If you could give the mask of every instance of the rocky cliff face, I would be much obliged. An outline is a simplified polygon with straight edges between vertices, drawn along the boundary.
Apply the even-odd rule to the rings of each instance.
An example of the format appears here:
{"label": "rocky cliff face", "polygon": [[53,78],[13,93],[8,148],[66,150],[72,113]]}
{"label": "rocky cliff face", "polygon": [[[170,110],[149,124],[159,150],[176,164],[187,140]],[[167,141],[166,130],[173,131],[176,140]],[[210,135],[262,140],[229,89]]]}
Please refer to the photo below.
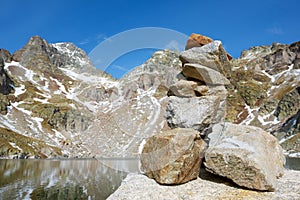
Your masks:
{"label": "rocky cliff face", "polygon": [[[167,50],[158,51],[144,64],[136,68],[120,80],[114,80],[108,75],[95,69],[86,54],[72,43],[63,43],[51,44],[36,35],[20,50],[11,55],[5,50],[0,50],[0,135],[1,157],[52,157],[56,156],[77,157],[108,156],[137,156],[140,144],[147,138],[163,130],[168,130],[170,124],[186,124],[188,120],[195,121],[194,115],[183,116],[175,123],[173,119],[166,120],[167,116],[178,115],[181,101],[188,101],[177,97],[192,97],[198,101],[206,99],[202,96],[218,96],[218,105],[224,109],[210,108],[218,112],[214,116],[221,116],[226,112],[226,120],[234,123],[257,126],[269,131],[277,137],[286,151],[296,157],[300,151],[299,116],[299,89],[300,57],[299,42],[289,45],[275,43],[271,46],[254,47],[249,50],[243,52],[240,58],[231,60],[230,56],[217,41],[211,43],[209,49],[203,49],[197,52],[191,43],[187,51],[179,57],[179,52],[174,52]],[[204,63],[208,66],[217,66],[213,70],[220,72],[223,76],[218,75],[210,69],[200,67],[203,72],[209,74],[214,73],[209,80],[205,77],[193,77],[194,73],[188,74],[194,68]],[[201,131],[210,127],[203,123],[196,126]],[[186,64],[183,69],[181,60]],[[193,55],[199,56],[193,61]],[[182,125],[173,125],[178,128]],[[198,47],[208,43],[202,43]],[[194,38],[195,42],[200,39]]]}
{"label": "rocky cliff face", "polygon": [[299,109],[299,77],[300,73],[299,66],[300,50],[299,52],[300,43],[297,42],[290,45],[286,45],[275,43],[270,46],[253,47],[247,51],[242,52],[241,57],[232,61],[232,76],[231,80],[232,86],[228,88],[229,94],[227,101],[228,108],[227,117],[228,120],[238,123],[257,126],[269,131],[277,137],[289,153],[294,153],[299,152],[295,143],[299,144],[299,127],[297,122]]}
{"label": "rocky cliff face", "polygon": [[[49,44],[42,38],[36,36],[31,38],[27,44],[20,50],[15,52],[11,58],[7,52],[5,55],[5,62],[2,62],[3,67],[3,77],[11,77],[11,80],[7,78],[3,79],[4,85],[3,99],[0,105],[6,105],[7,113],[3,113],[0,117],[1,135],[6,140],[1,140],[2,144],[1,155],[5,157],[19,157],[23,155],[27,157],[69,156],[73,157],[80,156],[90,156],[90,151],[83,146],[80,134],[87,131],[93,120],[94,115],[93,110],[96,105],[90,106],[94,100],[94,96],[89,94],[87,99],[85,93],[97,93],[97,98],[103,100],[109,97],[103,94],[106,90],[103,82],[109,85],[110,78],[102,72],[98,72],[93,66],[84,52],[71,43]],[[25,137],[28,145],[19,141]],[[10,130],[15,136],[7,136]],[[35,140],[39,141],[40,145],[35,145]],[[50,149],[57,148],[56,152]],[[96,89],[99,84],[101,89]]]}

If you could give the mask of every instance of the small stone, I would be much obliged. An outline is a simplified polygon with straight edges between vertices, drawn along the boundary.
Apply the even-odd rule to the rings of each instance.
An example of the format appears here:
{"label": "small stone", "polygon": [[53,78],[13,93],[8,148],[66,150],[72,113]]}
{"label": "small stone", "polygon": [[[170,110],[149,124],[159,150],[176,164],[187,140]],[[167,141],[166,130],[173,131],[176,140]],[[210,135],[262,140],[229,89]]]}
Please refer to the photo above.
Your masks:
{"label": "small stone", "polygon": [[202,46],[210,43],[213,42],[213,39],[209,38],[209,37],[198,34],[192,33],[189,37],[189,38],[185,47],[185,50],[192,49],[190,48],[196,47],[200,47]]}

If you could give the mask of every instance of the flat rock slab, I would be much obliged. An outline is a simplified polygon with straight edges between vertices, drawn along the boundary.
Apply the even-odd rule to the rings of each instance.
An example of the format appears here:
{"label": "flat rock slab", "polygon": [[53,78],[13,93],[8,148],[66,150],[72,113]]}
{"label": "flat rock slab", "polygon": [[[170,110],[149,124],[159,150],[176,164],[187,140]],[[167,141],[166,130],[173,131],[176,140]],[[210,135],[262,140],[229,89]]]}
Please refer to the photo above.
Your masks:
{"label": "flat rock slab", "polygon": [[196,79],[206,83],[206,84],[221,85],[229,85],[230,83],[230,81],[226,78],[219,72],[215,70],[199,64],[192,64],[188,63],[184,65],[183,69],[183,73],[186,77]]}
{"label": "flat rock slab", "polygon": [[283,172],[283,166],[285,163],[285,158],[281,147],[279,144],[277,139],[269,133],[257,127],[233,124],[229,123],[224,123],[222,124],[218,124],[213,127],[212,132],[208,136],[210,140],[208,149],[205,156],[205,165],[208,170],[213,173],[230,179],[238,185],[252,189],[273,191],[276,187],[277,178],[281,176]]}
{"label": "flat rock slab", "polygon": [[291,200],[300,199],[300,171],[285,170],[283,176],[278,181],[277,189],[273,192],[263,192],[248,190],[236,187],[223,183],[210,181],[206,179],[198,178],[185,184],[172,186],[163,186],[157,183],[152,179],[140,174],[129,174],[123,181],[121,185],[107,200],[149,200],[180,200],[184,199],[187,200],[206,199],[229,200],[241,199],[246,200],[272,200],[277,199]]}

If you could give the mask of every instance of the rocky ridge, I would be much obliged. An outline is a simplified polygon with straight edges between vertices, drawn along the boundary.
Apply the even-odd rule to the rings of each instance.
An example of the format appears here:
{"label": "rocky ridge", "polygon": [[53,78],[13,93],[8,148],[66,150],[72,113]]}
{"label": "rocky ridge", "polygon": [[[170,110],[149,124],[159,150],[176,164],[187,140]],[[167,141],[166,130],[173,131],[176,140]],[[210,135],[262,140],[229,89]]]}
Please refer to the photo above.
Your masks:
{"label": "rocky ridge", "polygon": [[[3,113],[0,124],[3,141],[1,152],[2,157],[16,158],[25,157],[110,157],[137,156],[138,148],[143,139],[154,134],[156,129],[160,130],[164,125],[163,119],[166,94],[170,85],[174,83],[175,78],[179,72],[181,64],[178,58],[178,53],[166,50],[156,52],[145,64],[133,71],[126,77],[118,81],[113,79],[109,75],[95,69],[84,52],[71,43],[63,43],[51,44],[36,35],[20,50],[11,55],[5,50],[1,50],[5,62],[2,62],[3,68],[3,76],[12,78],[11,84],[4,82],[12,89],[2,94],[1,107]],[[35,139],[47,144],[45,148],[35,145]],[[22,137],[28,138],[29,147],[25,144],[19,143]],[[17,139],[5,136],[8,131],[14,132]],[[48,144],[50,148],[55,147],[59,151],[45,150]],[[147,127],[148,131],[141,131]]]}

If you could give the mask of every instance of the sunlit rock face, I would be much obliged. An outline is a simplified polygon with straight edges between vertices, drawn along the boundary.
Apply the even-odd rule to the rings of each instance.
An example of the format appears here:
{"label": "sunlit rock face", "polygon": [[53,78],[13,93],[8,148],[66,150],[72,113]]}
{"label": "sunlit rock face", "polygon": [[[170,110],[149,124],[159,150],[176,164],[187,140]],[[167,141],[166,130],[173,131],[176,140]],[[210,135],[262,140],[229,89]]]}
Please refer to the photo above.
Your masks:
{"label": "sunlit rock face", "polygon": [[181,184],[197,178],[199,174],[200,165],[206,149],[207,145],[199,136],[198,132],[192,129],[178,128],[170,130],[164,131],[149,138],[146,142],[142,151],[141,155],[141,159],[142,169],[148,177],[155,179],[158,183],[171,185],[174,184]]}

